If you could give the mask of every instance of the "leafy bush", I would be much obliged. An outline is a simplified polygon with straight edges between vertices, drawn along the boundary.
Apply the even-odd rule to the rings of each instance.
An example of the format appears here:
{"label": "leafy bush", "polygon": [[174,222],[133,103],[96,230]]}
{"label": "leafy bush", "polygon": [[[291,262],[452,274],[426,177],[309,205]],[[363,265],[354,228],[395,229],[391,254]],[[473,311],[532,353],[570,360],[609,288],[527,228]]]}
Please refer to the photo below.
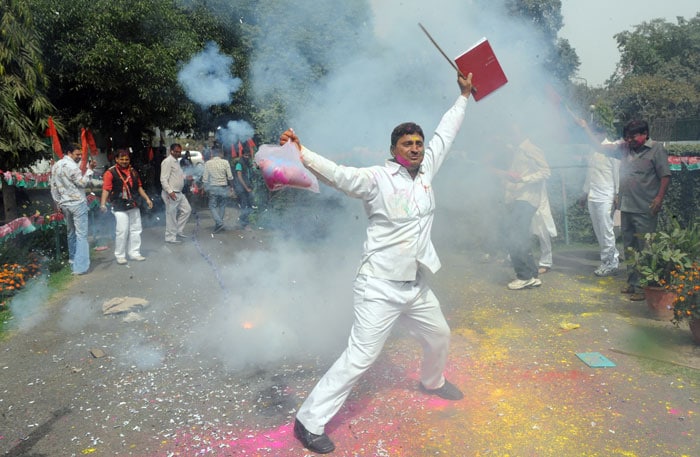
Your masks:
{"label": "leafy bush", "polygon": [[671,218],[661,229],[656,232],[644,234],[645,245],[639,252],[629,248],[628,255],[628,262],[638,273],[640,277],[640,285],[645,286],[664,287],[670,283],[674,274],[682,274],[690,268],[700,253],[700,225],[692,224],[686,228],[682,228],[677,218]]}

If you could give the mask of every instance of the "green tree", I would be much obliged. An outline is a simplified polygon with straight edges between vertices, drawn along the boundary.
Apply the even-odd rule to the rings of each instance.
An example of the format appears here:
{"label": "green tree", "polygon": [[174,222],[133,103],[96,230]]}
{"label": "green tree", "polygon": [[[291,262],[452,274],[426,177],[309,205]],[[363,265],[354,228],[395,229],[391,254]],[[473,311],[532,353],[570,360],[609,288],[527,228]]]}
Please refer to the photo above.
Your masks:
{"label": "green tree", "polygon": [[[44,140],[43,132],[47,125],[47,117],[54,112],[54,108],[45,93],[48,82],[44,69],[40,47],[40,41],[33,24],[31,12],[24,0],[4,0],[0,5],[0,33],[2,37],[0,44],[0,109],[3,113],[0,117],[0,167],[3,171],[19,169],[33,163],[46,152],[47,146]],[[15,186],[8,184],[2,177],[2,189],[5,221],[9,221],[17,217]]]}
{"label": "green tree", "polygon": [[618,116],[622,121],[640,116],[650,121],[660,118],[696,118],[700,116],[700,13],[690,20],[678,16],[676,25],[659,18],[638,25],[632,30],[619,33],[615,35],[621,55],[616,71],[609,83],[612,97]]}
{"label": "green tree", "polygon": [[253,16],[258,2],[251,0],[241,0],[234,2],[227,0],[184,0],[183,5],[189,17],[191,27],[200,34],[200,39],[204,41],[214,41],[220,46],[221,52],[232,57],[234,61],[231,69],[232,75],[241,78],[243,83],[240,89],[232,95],[231,103],[213,106],[206,109],[195,107],[195,129],[200,137],[233,119],[242,120],[254,123],[254,106],[250,101],[250,82],[247,77],[249,56],[252,51],[252,33],[255,29],[247,23]]}
{"label": "green tree", "polygon": [[50,94],[52,100],[65,118],[70,131],[77,132],[80,127],[90,127],[122,144],[138,147],[143,133],[156,126],[185,132],[195,125],[195,106],[187,100],[177,81],[177,73],[181,64],[203,49],[206,40],[201,32],[214,29],[203,25],[204,20],[201,15],[195,17],[200,21],[192,23],[193,15],[177,2],[171,0],[29,0],[37,14],[37,26],[42,35],[47,64],[54,82]]}
{"label": "green tree", "polygon": [[570,78],[576,74],[580,65],[580,61],[575,50],[566,39],[558,38],[558,33],[563,25],[563,18],[561,12],[561,0],[507,0],[505,4],[507,12],[515,17],[519,17],[533,25],[534,29],[540,33],[545,44],[543,66],[546,71],[553,76],[554,80],[560,83],[568,82]]}

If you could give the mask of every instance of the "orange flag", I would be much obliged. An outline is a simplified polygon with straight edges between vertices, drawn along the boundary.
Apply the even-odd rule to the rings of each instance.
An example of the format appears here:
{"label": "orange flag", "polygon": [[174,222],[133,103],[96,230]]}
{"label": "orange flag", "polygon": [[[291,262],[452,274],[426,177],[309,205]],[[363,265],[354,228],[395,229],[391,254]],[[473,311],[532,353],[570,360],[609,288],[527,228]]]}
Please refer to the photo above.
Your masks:
{"label": "orange flag", "polygon": [[86,129],[82,127],[81,132],[81,147],[82,153],[81,160],[79,168],[84,175],[87,169],[87,164],[89,149],[87,139]]}
{"label": "orange flag", "polygon": [[238,156],[241,157],[243,152],[243,147],[240,141],[238,143]]}
{"label": "orange flag", "polygon": [[87,143],[90,149],[90,154],[93,156],[97,156],[99,151],[98,150],[94,137],[91,130],[90,129],[86,129],[86,135]]}
{"label": "orange flag", "polygon": [[57,155],[59,159],[63,159],[63,154],[58,134],[51,116],[49,116],[48,121],[48,128],[46,132],[46,136],[51,138],[53,152]]}
{"label": "orange flag", "polygon": [[252,158],[254,155],[254,149],[256,146],[252,138],[249,138],[247,141],[247,145],[248,145]]}

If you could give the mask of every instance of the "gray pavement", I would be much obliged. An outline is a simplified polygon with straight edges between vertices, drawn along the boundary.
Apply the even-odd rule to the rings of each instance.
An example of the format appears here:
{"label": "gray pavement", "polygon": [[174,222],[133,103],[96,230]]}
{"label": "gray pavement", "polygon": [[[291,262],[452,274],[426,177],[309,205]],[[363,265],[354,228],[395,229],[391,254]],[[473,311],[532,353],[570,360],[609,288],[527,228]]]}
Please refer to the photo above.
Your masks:
{"label": "gray pavement", "polygon": [[[351,320],[350,289],[360,247],[355,237],[345,246],[314,239],[290,243],[275,230],[229,231],[211,236],[213,223],[204,209],[188,225],[188,232],[196,236],[179,245],[164,244],[162,226],[147,227],[142,240],[147,261],[117,265],[110,251],[94,252],[91,274],[74,278],[65,290],[49,291],[41,280],[23,298],[29,311],[13,322],[16,328],[0,345],[0,452],[10,456],[132,455],[137,456],[310,456],[294,439],[290,429],[297,407],[343,347]],[[365,374],[327,430],[337,446],[336,456],[700,456],[700,348],[691,342],[688,329],[653,319],[645,304],[630,302],[619,293],[624,277],[595,278],[596,246],[556,247],[553,271],[543,275],[541,288],[509,292],[505,286],[512,277],[511,267],[496,260],[484,263],[474,244],[458,236],[463,226],[451,216],[436,226],[435,240],[444,267],[432,280],[454,334],[446,376],[467,394],[463,401],[450,403],[423,396],[417,388],[421,348],[399,327],[375,365]],[[149,306],[130,315],[104,316],[101,307],[106,300],[125,295],[147,299]],[[591,369],[575,354],[598,351],[617,366]]]}

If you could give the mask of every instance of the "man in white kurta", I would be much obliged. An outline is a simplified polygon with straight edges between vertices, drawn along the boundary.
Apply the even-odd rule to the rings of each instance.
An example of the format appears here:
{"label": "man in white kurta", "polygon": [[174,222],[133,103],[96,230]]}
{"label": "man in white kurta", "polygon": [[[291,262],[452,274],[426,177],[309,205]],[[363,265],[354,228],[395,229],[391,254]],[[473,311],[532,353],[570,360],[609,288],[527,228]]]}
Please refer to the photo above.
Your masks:
{"label": "man in white kurta", "polygon": [[616,246],[616,237],[614,231],[613,213],[615,200],[619,187],[619,159],[605,155],[593,150],[588,160],[588,169],[583,191],[586,193],[587,203],[595,235],[599,243],[601,264],[593,273],[598,276],[609,276],[617,274],[619,266],[619,253]]}
{"label": "man in white kurta", "polygon": [[435,207],[432,180],[443,162],[462,124],[471,88],[471,76],[467,78],[458,77],[461,94],[451,108],[446,112],[427,146],[423,142],[423,131],[414,123],[401,124],[392,132],[391,151],[393,157],[382,166],[359,168],[341,166],[303,147],[292,130],[285,132],[280,139],[282,143],[292,140],[300,147],[302,163],[324,182],[352,197],[362,199],[369,222],[362,260],[354,285],[354,319],[347,348],[318,383],[299,410],[295,424],[295,436],[311,451],[322,453],[334,451],[334,445],[324,432],[325,425],[338,412],[357,380],[376,360],[394,325],[400,317],[420,342],[424,351],[419,387],[423,392],[456,401],[463,396],[459,389],[447,381],[443,374],[449,348],[450,330],[443,315],[438,301],[426,282],[427,272],[435,273],[441,266],[430,236]]}

